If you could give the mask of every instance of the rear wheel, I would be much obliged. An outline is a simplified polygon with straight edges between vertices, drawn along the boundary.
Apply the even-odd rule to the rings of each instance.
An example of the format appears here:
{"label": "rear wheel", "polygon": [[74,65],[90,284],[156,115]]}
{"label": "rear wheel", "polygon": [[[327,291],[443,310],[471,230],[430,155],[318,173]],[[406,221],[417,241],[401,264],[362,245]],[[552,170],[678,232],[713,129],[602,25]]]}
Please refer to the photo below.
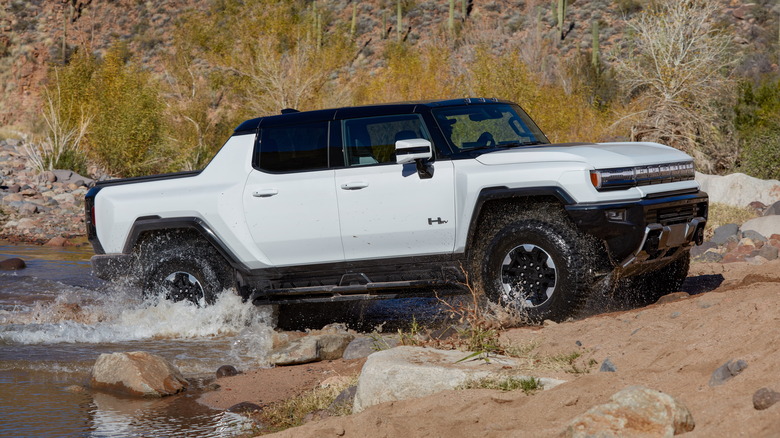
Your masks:
{"label": "rear wheel", "polygon": [[147,262],[144,270],[143,291],[145,296],[156,295],[161,295],[173,301],[182,301],[186,300],[200,306],[214,304],[220,292],[233,286],[232,278],[229,266],[220,255],[206,242],[189,242],[174,244],[164,249],[146,255]]}

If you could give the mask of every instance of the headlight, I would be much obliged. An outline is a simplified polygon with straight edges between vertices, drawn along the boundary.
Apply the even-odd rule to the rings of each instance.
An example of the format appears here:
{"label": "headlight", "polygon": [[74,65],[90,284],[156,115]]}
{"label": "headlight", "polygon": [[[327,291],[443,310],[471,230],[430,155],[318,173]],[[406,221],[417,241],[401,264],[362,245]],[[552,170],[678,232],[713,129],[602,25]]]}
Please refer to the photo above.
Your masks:
{"label": "headlight", "polygon": [[654,165],[625,168],[601,169],[590,171],[590,178],[593,185],[598,191],[609,190],[627,189],[636,186],[693,180],[695,175],[693,161],[686,162],[668,163]]}

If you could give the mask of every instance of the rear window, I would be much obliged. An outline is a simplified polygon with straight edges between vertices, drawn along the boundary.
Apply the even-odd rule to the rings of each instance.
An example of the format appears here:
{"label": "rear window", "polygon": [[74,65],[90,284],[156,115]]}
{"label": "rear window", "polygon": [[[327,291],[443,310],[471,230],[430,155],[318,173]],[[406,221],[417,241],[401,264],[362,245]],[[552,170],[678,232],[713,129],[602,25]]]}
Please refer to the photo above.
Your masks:
{"label": "rear window", "polygon": [[274,126],[261,128],[259,135],[257,165],[260,169],[272,172],[287,172],[309,170],[324,169],[328,167],[328,122],[317,122],[284,126]]}

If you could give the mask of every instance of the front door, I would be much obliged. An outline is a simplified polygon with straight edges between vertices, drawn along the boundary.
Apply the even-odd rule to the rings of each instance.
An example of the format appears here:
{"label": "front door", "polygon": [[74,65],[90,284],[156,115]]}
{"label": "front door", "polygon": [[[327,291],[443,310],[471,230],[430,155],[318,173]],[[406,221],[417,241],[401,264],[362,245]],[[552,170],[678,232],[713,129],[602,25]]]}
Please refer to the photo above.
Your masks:
{"label": "front door", "polygon": [[409,114],[344,120],[342,124],[346,168],[335,170],[335,189],[338,201],[343,248],[347,260],[358,260],[453,253],[455,236],[454,169],[451,161],[433,162],[433,178],[424,179],[419,176],[414,164],[395,164],[394,141],[416,138],[431,139],[419,115]]}

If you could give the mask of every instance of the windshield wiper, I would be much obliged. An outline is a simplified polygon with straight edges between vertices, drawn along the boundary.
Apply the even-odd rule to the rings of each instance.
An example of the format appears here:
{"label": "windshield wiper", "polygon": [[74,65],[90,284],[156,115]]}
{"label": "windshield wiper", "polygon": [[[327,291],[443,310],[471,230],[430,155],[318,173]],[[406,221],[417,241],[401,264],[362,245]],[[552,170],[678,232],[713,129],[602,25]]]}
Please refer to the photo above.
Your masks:
{"label": "windshield wiper", "polygon": [[530,146],[544,144],[543,142],[536,140],[532,141],[524,142],[512,142],[502,143],[497,146],[501,147],[517,147]]}

